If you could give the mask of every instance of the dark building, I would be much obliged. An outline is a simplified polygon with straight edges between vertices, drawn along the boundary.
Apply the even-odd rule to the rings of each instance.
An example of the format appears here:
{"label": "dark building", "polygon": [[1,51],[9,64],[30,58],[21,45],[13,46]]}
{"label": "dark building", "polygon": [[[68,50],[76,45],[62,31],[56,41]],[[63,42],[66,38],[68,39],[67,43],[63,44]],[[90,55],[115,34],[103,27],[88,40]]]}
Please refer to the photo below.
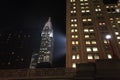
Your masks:
{"label": "dark building", "polygon": [[30,56],[31,58],[33,48],[32,43],[32,39],[33,39],[32,35],[32,31],[27,29],[28,28],[24,28],[16,26],[16,28],[6,29],[5,29],[0,32],[0,69],[5,69],[20,68],[28,68],[30,63]]}
{"label": "dark building", "polygon": [[75,68],[77,63],[78,64],[81,63],[85,63],[94,62],[99,59],[116,59],[120,58],[120,1],[114,4],[105,4],[103,3],[108,1],[106,0],[66,0],[66,6],[67,4],[66,13],[66,51],[66,67],[71,67]]}

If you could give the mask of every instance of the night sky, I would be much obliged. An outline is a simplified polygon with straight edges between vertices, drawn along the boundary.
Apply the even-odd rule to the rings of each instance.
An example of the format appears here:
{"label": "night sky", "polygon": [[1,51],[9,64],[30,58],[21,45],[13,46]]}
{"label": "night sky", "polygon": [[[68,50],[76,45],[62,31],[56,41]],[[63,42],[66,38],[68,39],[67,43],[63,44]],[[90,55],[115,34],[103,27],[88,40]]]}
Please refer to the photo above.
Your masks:
{"label": "night sky", "polygon": [[[0,3],[0,31],[3,31],[7,29],[13,29],[19,26],[21,27],[25,27],[29,29],[33,29],[37,31],[36,32],[35,34],[40,35],[41,30],[43,27],[49,16],[50,18],[51,16],[54,32],[54,48],[55,46],[54,53],[55,54],[54,57],[55,57],[54,60],[55,63],[60,63],[55,65],[57,66],[61,66],[60,65],[64,66],[65,65],[61,63],[63,62],[65,63],[65,31],[65,27],[66,5],[65,0],[2,0]],[[103,1],[106,3],[109,2],[109,3],[117,1],[118,0],[107,0]],[[35,42],[37,42],[36,40]],[[39,41],[38,43],[40,43]],[[59,60],[56,60],[57,59]]]}

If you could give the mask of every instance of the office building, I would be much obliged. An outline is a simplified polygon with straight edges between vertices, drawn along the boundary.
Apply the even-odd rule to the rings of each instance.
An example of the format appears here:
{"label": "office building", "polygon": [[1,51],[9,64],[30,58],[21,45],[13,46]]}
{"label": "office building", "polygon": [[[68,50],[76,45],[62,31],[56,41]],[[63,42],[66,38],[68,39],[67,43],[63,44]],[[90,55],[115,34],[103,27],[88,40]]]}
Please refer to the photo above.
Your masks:
{"label": "office building", "polygon": [[71,67],[76,68],[76,64],[94,62],[99,59],[116,59],[120,58],[120,1],[119,1],[115,4],[104,4],[102,0],[67,0],[66,3],[66,41],[66,46],[67,50],[66,55],[66,67]]}
{"label": "office building", "polygon": [[30,68],[36,68],[37,66],[40,67],[46,67],[48,63],[49,64],[51,65],[52,63],[53,47],[53,31],[52,26],[51,19],[50,17],[43,28],[42,32],[41,33],[41,38],[40,51],[38,53],[34,53],[32,56],[31,61]]}

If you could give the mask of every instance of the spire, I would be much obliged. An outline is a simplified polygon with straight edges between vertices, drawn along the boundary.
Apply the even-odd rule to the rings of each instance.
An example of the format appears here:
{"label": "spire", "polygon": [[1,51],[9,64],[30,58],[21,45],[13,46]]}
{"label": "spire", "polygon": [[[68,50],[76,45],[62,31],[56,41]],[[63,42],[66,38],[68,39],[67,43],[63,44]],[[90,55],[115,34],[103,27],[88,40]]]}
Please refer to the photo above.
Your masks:
{"label": "spire", "polygon": [[45,25],[43,29],[44,31],[46,27],[49,27],[49,29],[52,29],[51,17],[49,17],[48,20]]}
{"label": "spire", "polygon": [[48,22],[51,22],[51,17],[49,17]]}

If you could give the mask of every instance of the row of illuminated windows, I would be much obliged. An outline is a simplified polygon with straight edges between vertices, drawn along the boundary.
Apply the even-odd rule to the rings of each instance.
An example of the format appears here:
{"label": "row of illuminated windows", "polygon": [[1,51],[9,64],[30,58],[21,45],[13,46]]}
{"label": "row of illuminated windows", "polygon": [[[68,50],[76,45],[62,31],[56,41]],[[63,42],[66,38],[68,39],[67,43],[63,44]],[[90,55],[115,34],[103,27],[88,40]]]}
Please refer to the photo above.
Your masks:
{"label": "row of illuminated windows", "polygon": [[107,24],[104,22],[100,22],[99,24],[100,26],[105,25]]}
{"label": "row of illuminated windows", "polygon": [[72,55],[72,60],[79,59],[80,59],[80,58],[79,54],[75,55]]}
{"label": "row of illuminated windows", "polygon": [[99,59],[99,55],[95,54],[97,55],[88,54],[87,58],[90,59]]}
{"label": "row of illuminated windows", "polygon": [[87,6],[82,6],[81,9],[89,9],[89,7]]}
{"label": "row of illuminated windows", "polygon": [[80,43],[77,41],[72,41],[72,45],[78,45]]}
{"label": "row of illuminated windows", "polygon": [[78,29],[71,29],[72,34],[74,32],[78,32]]}
{"label": "row of illuminated windows", "polygon": [[[92,54],[88,54],[87,58],[90,60],[93,59],[100,59],[99,55],[95,55],[93,56]],[[107,55],[108,59],[112,59],[112,55],[110,54]],[[76,63],[72,63],[72,68],[76,68]]]}
{"label": "row of illuminated windows", "polygon": [[75,2],[77,0],[70,0],[70,2]]}
{"label": "row of illuminated windows", "polygon": [[81,6],[85,5],[85,6],[89,4],[90,3],[80,3]]}
{"label": "row of illuminated windows", "polygon": [[89,0],[87,0],[80,0],[80,2],[85,2]]}
{"label": "row of illuminated windows", "polygon": [[[88,45],[93,44],[97,44],[97,42],[93,40],[94,41],[87,41],[84,43]],[[87,47],[86,50],[88,51],[92,51],[93,48],[93,51],[99,50],[95,47],[91,48],[92,47]],[[76,45],[80,43],[77,41],[72,41],[72,44],[75,45],[76,43]],[[73,36],[75,35],[73,35],[72,38],[78,38],[78,35]]]}
{"label": "row of illuminated windows", "polygon": [[71,19],[71,22],[77,22],[77,19]]}
{"label": "row of illuminated windows", "polygon": [[84,32],[94,32],[94,29],[90,28],[92,29],[84,29]]}
{"label": "row of illuminated windows", "polygon": [[86,47],[86,51],[89,52],[97,52],[98,50],[98,48],[96,47]]}
{"label": "row of illuminated windows", "polygon": [[102,10],[99,8],[94,10],[97,12]]}
{"label": "row of illuminated windows", "polygon": [[83,37],[88,38],[95,38],[95,35],[93,34],[89,34],[91,35],[87,34]]}
{"label": "row of illuminated windows", "polygon": [[89,45],[92,44],[96,44],[98,43],[94,40],[90,41],[86,41],[85,44]]}
{"label": "row of illuminated windows", "polygon": [[90,10],[81,10],[82,13],[86,13],[90,12]]}
{"label": "row of illuminated windows", "polygon": [[76,13],[76,10],[73,10],[69,13]]}
{"label": "row of illuminated windows", "polygon": [[71,27],[77,27],[77,24],[71,24]]}
{"label": "row of illuminated windows", "polygon": [[92,21],[92,19],[88,18],[90,19],[82,19],[83,22],[90,21]]}
{"label": "row of illuminated windows", "polygon": [[74,38],[78,38],[78,35],[73,35],[70,37]]}

